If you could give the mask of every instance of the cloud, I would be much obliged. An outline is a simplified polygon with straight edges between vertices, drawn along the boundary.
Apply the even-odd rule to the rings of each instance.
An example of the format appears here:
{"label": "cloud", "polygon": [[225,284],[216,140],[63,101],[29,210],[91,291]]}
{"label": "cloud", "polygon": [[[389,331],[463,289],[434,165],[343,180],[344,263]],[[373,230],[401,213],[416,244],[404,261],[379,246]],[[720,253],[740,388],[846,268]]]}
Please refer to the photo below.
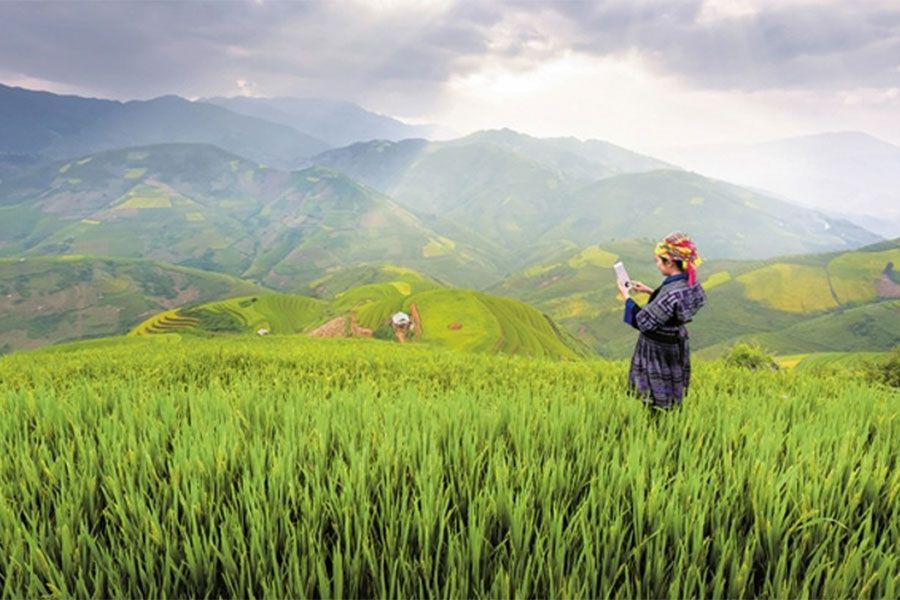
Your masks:
{"label": "cloud", "polygon": [[552,7],[577,25],[572,48],[582,53],[603,56],[632,52],[640,54],[652,63],[660,73],[672,74],[702,88],[750,90],[871,86],[894,86],[900,81],[896,68],[900,61],[900,6],[885,2],[722,2],[641,0],[634,2],[572,3],[552,3]]}
{"label": "cloud", "polygon": [[177,93],[193,97],[228,92],[237,80],[253,80],[261,94],[352,95],[376,86],[437,86],[485,52],[486,40],[480,31],[495,19],[494,14],[463,5],[389,2],[378,11],[368,4],[313,2],[183,2],[99,2],[95,3],[43,2],[38,3],[5,3],[0,6],[0,65],[20,79],[44,80],[91,89],[113,97],[128,98]]}
{"label": "cloud", "polygon": [[[245,94],[337,97],[352,100],[392,114],[415,116],[436,114],[463,81],[477,81],[495,73],[526,76],[569,61],[640,64],[643,73],[689,90],[751,94],[802,91],[869,105],[891,104],[900,82],[900,8],[894,0],[843,1],[837,0],[629,0],[475,2],[459,0],[350,0],[342,2],[0,2],[0,78],[7,82],[46,82],[53,91],[82,90],[91,94],[122,99],[150,97],[172,93],[190,97]],[[543,81],[544,74],[527,81]]]}

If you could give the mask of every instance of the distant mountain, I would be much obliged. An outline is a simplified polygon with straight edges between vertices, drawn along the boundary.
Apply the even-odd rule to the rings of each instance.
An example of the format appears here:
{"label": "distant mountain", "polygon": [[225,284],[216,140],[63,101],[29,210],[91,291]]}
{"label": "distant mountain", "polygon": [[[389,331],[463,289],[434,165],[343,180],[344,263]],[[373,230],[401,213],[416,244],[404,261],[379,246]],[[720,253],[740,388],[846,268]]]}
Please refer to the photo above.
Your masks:
{"label": "distant mountain", "polygon": [[900,147],[859,132],[839,132],[791,138],[759,144],[741,144],[683,147],[661,149],[658,153],[675,163],[703,174],[770,191],[807,206],[855,217],[869,218],[859,223],[887,237],[900,236]]}
{"label": "distant mountain", "polygon": [[381,190],[420,216],[432,227],[446,236],[461,239],[486,250],[503,264],[516,259],[521,249],[529,245],[547,226],[544,217],[558,205],[560,195],[567,192],[568,183],[551,169],[513,152],[490,143],[435,143],[422,140],[407,140],[397,143],[380,141],[354,145],[318,156],[313,161],[346,174]]}
{"label": "distant mountain", "polygon": [[295,290],[335,268],[373,261],[387,261],[431,272],[450,281],[465,281],[469,285],[483,285],[498,274],[491,258],[482,251],[438,233],[388,197],[325,168],[315,167],[291,173],[262,167],[214,147],[198,145],[161,145],[105,152],[33,170],[28,175],[0,185],[0,255],[77,254],[145,258],[218,271],[256,280],[277,289]]}
{"label": "distant mountain", "polygon": [[296,167],[306,158],[329,148],[327,143],[292,128],[240,114],[209,104],[189,101],[176,96],[167,96],[151,100],[122,102],[59,95],[0,85],[0,154],[29,154],[54,159],[70,158],[104,150],[160,143],[201,143],[212,144],[260,163],[280,167]]}
{"label": "distant mountain", "polygon": [[623,173],[636,173],[662,169],[678,169],[662,161],[598,140],[581,141],[575,138],[537,138],[507,129],[481,131],[462,138],[441,142],[432,142],[422,139],[411,139],[394,142],[379,140],[356,144],[326,152],[311,159],[314,163],[336,169],[379,189],[387,189],[397,185],[410,169],[417,166],[425,156],[450,149],[457,149],[456,157],[460,154],[459,148],[471,147],[471,153],[500,149],[552,173],[554,177],[584,183]]}
{"label": "distant mountain", "polygon": [[563,238],[581,247],[602,240],[643,237],[658,238],[675,229],[688,230],[709,257],[764,258],[780,255],[853,248],[879,241],[879,237],[851,223],[727,183],[680,171],[657,171],[648,173],[622,175],[601,180],[571,194],[560,208],[560,219],[542,235],[543,242]]}
{"label": "distant mountain", "polygon": [[44,162],[41,158],[34,155],[14,154],[0,154],[0,183],[20,176],[30,169]]}
{"label": "distant mountain", "polygon": [[264,288],[225,275],[142,260],[63,256],[0,259],[0,352],[35,347],[59,341],[124,333],[138,322],[159,311],[191,302],[206,302],[217,298],[267,292]]}
{"label": "distant mountain", "polygon": [[678,167],[648,156],[642,155],[604,141],[596,140],[583,141],[573,137],[561,138],[537,138],[508,129],[480,131],[450,143],[457,144],[488,143],[496,145],[530,159],[542,165],[553,169],[565,177],[590,181],[623,173],[636,173],[664,169],[678,169]]}
{"label": "distant mountain", "polygon": [[[771,344],[771,350],[788,353],[830,350],[883,350],[900,343],[900,312],[897,305],[900,289],[900,238],[846,252],[781,257],[765,261],[710,260],[700,267],[700,280],[708,292],[709,302],[689,327],[692,347],[720,352],[737,339],[754,338]],[[622,323],[622,301],[618,297],[611,265],[618,260],[624,261],[631,277],[655,287],[661,278],[652,260],[653,240],[623,240],[562,252],[556,257],[513,274],[487,291],[516,297],[542,310],[594,349],[608,356],[628,356],[635,342],[635,331]]]}
{"label": "distant mountain", "polygon": [[281,97],[269,98],[234,97],[230,98],[216,97],[201,101],[223,107],[233,112],[263,119],[293,128],[322,140],[335,147],[345,146],[357,142],[379,139],[384,140],[399,140],[409,138],[428,138],[435,132],[435,127],[410,125],[394,118],[369,111],[353,103],[326,99]]}
{"label": "distant mountain", "polygon": [[[487,132],[465,139],[437,143],[418,140],[356,144],[314,157],[313,162],[342,172],[379,189],[418,214],[436,230],[460,238],[480,247],[493,244],[491,252],[507,269],[516,269],[566,242],[579,246],[637,236],[659,237],[676,228],[693,232],[710,256],[751,258],[854,247],[876,241],[881,238],[855,225],[729,184],[682,171],[668,170],[608,175],[616,169],[652,167],[653,161],[613,153],[618,162],[597,163],[594,179],[587,178],[587,159],[579,159],[561,170],[562,155],[556,140],[544,141],[508,132]],[[517,144],[525,148],[520,151],[509,149]]]}

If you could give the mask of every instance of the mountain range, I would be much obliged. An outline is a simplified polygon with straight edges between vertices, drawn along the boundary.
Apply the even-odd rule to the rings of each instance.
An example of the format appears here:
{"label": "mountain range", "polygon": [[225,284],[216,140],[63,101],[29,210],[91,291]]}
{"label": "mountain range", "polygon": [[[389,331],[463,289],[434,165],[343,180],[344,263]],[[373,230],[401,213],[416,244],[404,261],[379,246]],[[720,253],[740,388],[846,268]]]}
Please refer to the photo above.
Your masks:
{"label": "mountain range", "polygon": [[[113,150],[37,167],[0,185],[0,255],[72,254],[144,258],[223,272],[285,290],[297,289],[333,268],[384,259],[433,274],[459,286],[481,287],[560,248],[626,237],[659,237],[677,223],[693,232],[708,255],[745,258],[851,247],[873,242],[877,237],[855,226],[727,184],[682,171],[662,170],[608,177],[587,185],[490,142],[440,143],[377,142],[390,149],[417,147],[419,158],[391,172],[397,183],[378,191],[330,168],[315,166],[293,172],[267,168],[209,145],[173,144]],[[372,143],[360,158],[340,163],[319,161],[358,176],[361,168],[371,164]]]}
{"label": "mountain range", "polygon": [[150,100],[125,102],[65,96],[0,85],[0,154],[35,156],[53,160],[81,156],[104,150],[161,143],[198,143],[211,144],[239,154],[259,163],[291,168],[301,164],[303,159],[329,148],[325,142],[286,126],[232,112],[214,105],[194,102],[175,96],[166,96]]}
{"label": "mountain range", "polygon": [[782,139],[758,144],[730,144],[681,147],[662,149],[658,152],[676,163],[704,174],[773,193],[802,205],[847,216],[865,227],[888,237],[900,236],[900,147],[860,132],[836,132]]}
{"label": "mountain range", "polygon": [[67,162],[44,166],[8,183],[0,184],[0,255],[36,255],[69,254],[142,258],[207,269],[250,279],[278,289],[294,289],[326,273],[329,268],[351,265],[377,257],[419,268],[454,281],[481,285],[494,275],[495,267],[482,251],[437,234],[412,213],[388,197],[335,172],[317,166],[291,172],[265,168],[212,146],[176,144],[108,151]]}
{"label": "mountain range", "polygon": [[272,98],[238,97],[227,98],[216,97],[202,100],[202,102],[217,105],[236,113],[254,117],[287,126],[315,137],[334,147],[345,146],[356,142],[376,139],[389,140],[432,137],[438,130],[435,126],[414,126],[384,115],[371,112],[353,103],[315,98],[294,98],[286,97]]}
{"label": "mountain range", "polygon": [[507,271],[519,268],[567,242],[579,246],[602,241],[642,236],[659,237],[678,227],[691,232],[711,256],[747,258],[852,247],[877,241],[881,238],[851,223],[750,190],[674,168],[661,162],[607,144],[567,142],[560,151],[560,140],[542,140],[507,131],[493,131],[445,142],[419,140],[364,142],[314,156],[312,162],[342,172],[381,191],[420,216],[437,231],[449,237],[463,238],[475,245],[494,243],[493,254]]}
{"label": "mountain range", "polygon": [[[895,315],[890,264],[898,261],[895,241],[879,247],[880,236],[840,217],[784,200],[780,195],[715,179],[602,141],[534,137],[508,130],[490,130],[447,141],[377,139],[328,148],[375,133],[386,138],[420,131],[350,104],[304,99],[212,99],[194,102],[176,97],[126,102],[69,97],[0,86],[0,258],[0,278],[10,313],[0,327],[0,346],[19,347],[65,338],[120,331],[151,310],[175,310],[176,301],[201,302],[243,293],[272,294],[272,290],[325,298],[354,289],[343,305],[356,294],[382,294],[399,280],[371,265],[388,263],[430,275],[437,286],[482,289],[529,302],[571,331],[584,344],[611,357],[627,353],[630,338],[620,325],[609,272],[611,256],[627,260],[638,278],[653,282],[652,241],[677,228],[693,234],[705,258],[712,307],[693,327],[696,346],[712,353],[740,336],[767,335],[766,344],[798,352],[814,346],[813,335],[821,331],[825,349],[883,347],[896,337],[892,327],[871,326]],[[486,323],[514,309],[468,291],[458,301],[496,308],[495,316],[476,319]],[[104,261],[127,261],[115,272],[130,273],[117,296],[107,284],[118,277]],[[150,293],[165,272],[175,296]],[[811,294],[787,306],[793,280]],[[106,308],[84,318],[98,304]]]}

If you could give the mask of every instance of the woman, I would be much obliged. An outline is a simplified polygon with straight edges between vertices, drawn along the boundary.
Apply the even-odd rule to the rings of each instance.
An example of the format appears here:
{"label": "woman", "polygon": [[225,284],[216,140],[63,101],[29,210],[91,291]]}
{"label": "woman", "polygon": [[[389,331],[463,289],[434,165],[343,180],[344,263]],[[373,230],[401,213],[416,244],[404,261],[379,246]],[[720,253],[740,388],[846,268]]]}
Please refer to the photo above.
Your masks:
{"label": "woman", "polygon": [[[626,300],[624,321],[641,332],[634,350],[628,377],[630,387],[650,405],[666,409],[680,405],[689,385],[691,368],[687,330],[685,326],[705,303],[706,297],[704,290],[696,281],[695,269],[701,262],[695,245],[685,233],[673,233],[657,244],[655,252],[657,268],[666,277],[655,291],[640,282],[632,281],[630,287],[620,281],[619,290]],[[651,293],[649,303],[640,308],[628,295],[632,291]]]}

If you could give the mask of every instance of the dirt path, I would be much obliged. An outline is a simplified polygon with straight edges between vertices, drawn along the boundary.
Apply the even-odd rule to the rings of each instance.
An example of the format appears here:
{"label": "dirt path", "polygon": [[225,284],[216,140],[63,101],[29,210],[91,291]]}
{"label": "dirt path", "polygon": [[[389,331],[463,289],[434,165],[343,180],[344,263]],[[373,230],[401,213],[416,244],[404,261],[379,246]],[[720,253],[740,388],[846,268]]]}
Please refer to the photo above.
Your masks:
{"label": "dirt path", "polygon": [[308,334],[312,337],[372,337],[373,330],[359,326],[355,314],[352,317],[344,316],[337,317],[328,321]]}

